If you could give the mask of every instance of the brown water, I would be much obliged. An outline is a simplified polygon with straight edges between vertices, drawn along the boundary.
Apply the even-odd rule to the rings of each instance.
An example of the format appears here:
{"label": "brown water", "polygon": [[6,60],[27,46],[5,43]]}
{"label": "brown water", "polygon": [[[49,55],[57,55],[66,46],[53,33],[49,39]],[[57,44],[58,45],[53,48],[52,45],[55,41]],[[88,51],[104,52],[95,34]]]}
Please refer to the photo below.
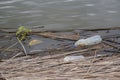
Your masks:
{"label": "brown water", "polygon": [[44,25],[46,29],[53,29],[57,30],[66,29],[89,28],[96,28],[109,27],[113,27],[120,26],[120,0],[0,0],[0,28],[5,28],[3,27],[10,28],[16,28],[21,25],[23,25],[29,27],[29,28]]}

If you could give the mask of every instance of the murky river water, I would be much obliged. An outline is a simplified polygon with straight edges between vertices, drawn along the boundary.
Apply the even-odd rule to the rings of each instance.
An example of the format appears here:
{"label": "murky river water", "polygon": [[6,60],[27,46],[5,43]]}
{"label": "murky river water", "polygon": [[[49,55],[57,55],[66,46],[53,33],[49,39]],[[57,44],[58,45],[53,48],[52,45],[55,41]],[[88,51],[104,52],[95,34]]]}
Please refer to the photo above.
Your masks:
{"label": "murky river water", "polygon": [[113,27],[120,26],[120,0],[0,0],[0,28],[6,27],[7,28],[15,28],[21,25],[23,25],[29,27],[45,25],[46,29],[54,29],[61,30],[59,29],[84,28],[88,28],[107,27]]}

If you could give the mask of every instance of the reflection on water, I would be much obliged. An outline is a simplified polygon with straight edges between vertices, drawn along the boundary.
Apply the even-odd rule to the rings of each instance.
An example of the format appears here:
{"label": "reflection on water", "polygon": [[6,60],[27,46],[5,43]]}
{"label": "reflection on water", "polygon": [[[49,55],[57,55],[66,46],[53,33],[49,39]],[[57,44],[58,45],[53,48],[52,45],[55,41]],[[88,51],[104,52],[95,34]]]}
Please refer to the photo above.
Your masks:
{"label": "reflection on water", "polygon": [[61,30],[59,29],[77,28],[91,28],[96,27],[94,28],[101,27],[111,27],[120,26],[120,5],[120,1],[118,0],[0,0],[0,28],[7,27],[9,27],[14,28],[20,26],[18,25],[30,26],[28,27],[44,25],[47,26],[47,29],[56,29]]}

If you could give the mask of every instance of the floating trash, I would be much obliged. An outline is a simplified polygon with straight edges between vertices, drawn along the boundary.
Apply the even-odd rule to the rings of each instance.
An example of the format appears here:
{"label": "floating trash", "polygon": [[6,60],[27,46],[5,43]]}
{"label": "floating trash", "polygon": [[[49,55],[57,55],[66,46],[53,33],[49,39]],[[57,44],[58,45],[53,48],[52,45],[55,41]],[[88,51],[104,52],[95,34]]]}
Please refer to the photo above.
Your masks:
{"label": "floating trash", "polygon": [[80,56],[66,56],[64,59],[65,62],[71,61],[84,60],[86,58],[82,55],[78,55]]}
{"label": "floating trash", "polygon": [[93,45],[101,43],[102,39],[100,35],[96,35],[91,37],[90,37],[86,39],[81,39],[77,41],[76,41],[74,45],[77,46],[84,46]]}

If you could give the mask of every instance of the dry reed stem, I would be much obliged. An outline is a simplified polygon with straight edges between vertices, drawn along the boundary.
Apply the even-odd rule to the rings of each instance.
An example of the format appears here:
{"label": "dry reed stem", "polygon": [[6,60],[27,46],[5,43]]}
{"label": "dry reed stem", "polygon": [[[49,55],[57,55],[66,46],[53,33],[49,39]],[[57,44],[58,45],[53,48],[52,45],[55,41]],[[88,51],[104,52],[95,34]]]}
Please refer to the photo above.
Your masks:
{"label": "dry reed stem", "polygon": [[18,42],[19,42],[23,49],[26,56],[27,56],[27,52],[22,42],[21,43],[21,39],[20,41],[18,37],[17,38]]}
{"label": "dry reed stem", "polygon": [[96,56],[98,56],[96,54],[97,50],[94,51],[94,56],[91,64],[88,70],[87,71],[87,75],[89,73],[94,65],[94,61],[96,60]]}
{"label": "dry reed stem", "polygon": [[0,72],[1,76],[6,80],[10,80],[7,78],[6,78],[2,72]]}
{"label": "dry reed stem", "polygon": [[105,68],[106,68],[115,63],[120,62],[120,60],[118,60],[116,59],[115,61],[111,62],[108,64],[102,67],[97,70],[92,72],[93,73],[97,72]]}
{"label": "dry reed stem", "polygon": [[0,53],[2,54],[6,51],[18,44],[18,42],[15,43],[7,48]]}
{"label": "dry reed stem", "polygon": [[81,52],[85,52],[91,50],[97,50],[97,48],[90,48],[88,49],[84,49],[76,51],[74,51],[66,52],[62,54],[58,54],[44,58],[43,57],[43,61],[45,59],[53,59],[58,58],[69,55],[77,53],[83,54],[85,54]]}
{"label": "dry reed stem", "polygon": [[[10,61],[19,55],[23,53],[21,52],[20,52],[14,56],[5,62],[6,63],[0,64],[0,66],[2,66]],[[27,53],[25,48],[21,41],[17,38],[23,49],[27,57]],[[18,44],[18,42],[16,42],[16,43],[12,45],[5,50],[7,50],[14,46]],[[4,52],[3,50],[2,54]],[[1,71],[0,73],[2,73]]]}

